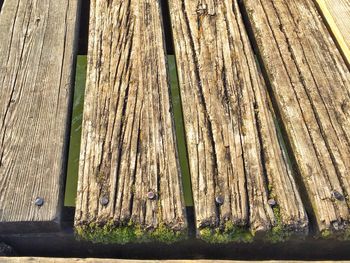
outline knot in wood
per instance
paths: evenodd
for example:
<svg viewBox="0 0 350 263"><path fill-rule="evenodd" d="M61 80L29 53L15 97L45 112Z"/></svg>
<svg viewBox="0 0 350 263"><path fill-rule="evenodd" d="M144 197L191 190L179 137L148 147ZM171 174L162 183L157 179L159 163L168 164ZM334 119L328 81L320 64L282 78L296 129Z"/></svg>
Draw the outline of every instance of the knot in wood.
<svg viewBox="0 0 350 263"><path fill-rule="evenodd" d="M201 3L197 6L197 10L196 11L198 15L203 15L207 13L207 5L205 3Z"/></svg>

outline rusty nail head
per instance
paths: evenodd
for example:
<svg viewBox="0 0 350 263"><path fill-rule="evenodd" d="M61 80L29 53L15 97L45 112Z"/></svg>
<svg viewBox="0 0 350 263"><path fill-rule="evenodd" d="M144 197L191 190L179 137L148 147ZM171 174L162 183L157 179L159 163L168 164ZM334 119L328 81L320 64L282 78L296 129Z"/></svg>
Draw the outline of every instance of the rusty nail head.
<svg viewBox="0 0 350 263"><path fill-rule="evenodd" d="M44 199L40 197L38 197L34 200L36 201L34 202L36 206L40 206L39 207L43 205L44 203Z"/></svg>
<svg viewBox="0 0 350 263"><path fill-rule="evenodd" d="M152 200L155 199L156 196L154 192L153 191L149 191L147 194L148 199Z"/></svg>
<svg viewBox="0 0 350 263"><path fill-rule="evenodd" d="M276 200L272 198L268 200L268 203L270 206L274 206L278 203L275 201Z"/></svg>
<svg viewBox="0 0 350 263"><path fill-rule="evenodd" d="M109 201L108 197L104 196L100 198L100 204L104 206L106 206L109 202Z"/></svg>
<svg viewBox="0 0 350 263"><path fill-rule="evenodd" d="M222 196L217 196L215 199L216 204L218 205L222 205L224 202L224 200Z"/></svg>

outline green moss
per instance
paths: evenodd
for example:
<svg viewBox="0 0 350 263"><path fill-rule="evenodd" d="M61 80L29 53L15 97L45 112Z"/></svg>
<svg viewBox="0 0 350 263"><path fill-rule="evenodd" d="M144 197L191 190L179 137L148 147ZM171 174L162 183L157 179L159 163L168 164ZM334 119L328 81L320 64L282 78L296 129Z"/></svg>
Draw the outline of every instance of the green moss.
<svg viewBox="0 0 350 263"><path fill-rule="evenodd" d="M350 230L349 225L345 230L344 236L344 240L348 241L349 239L350 241Z"/></svg>
<svg viewBox="0 0 350 263"><path fill-rule="evenodd" d="M332 236L332 232L328 229L324 229L326 230L322 230L321 233L321 237L325 239L327 239L331 237Z"/></svg>
<svg viewBox="0 0 350 263"><path fill-rule="evenodd" d="M156 229L148 231L143 229L140 225L136 225L131 223L125 226L116 226L113 222L109 222L103 225L99 225L95 223L91 223L87 225L83 225L77 226L75 228L76 237L80 240L92 241L94 243L101 243L108 244L112 243L123 244L134 242L132 243L140 243L144 242L157 241L169 244L187 238L187 231L175 231L167 227L163 224L160 224Z"/></svg>
<svg viewBox="0 0 350 263"><path fill-rule="evenodd" d="M200 238L205 241L209 243L221 243L238 242L242 242L249 243L253 241L253 236L250 232L250 231L242 227L240 227L234 226L232 222L227 222L225 225L224 229L216 228L215 229L208 227L204 228L200 230Z"/></svg>
<svg viewBox="0 0 350 263"><path fill-rule="evenodd" d="M276 222L276 223L272 228L271 230L267 235L266 239L271 242L274 243L282 242L287 240L291 237L292 233L292 232L284 228L281 217L280 210L279 206L275 206L273 209L274 214Z"/></svg>
<svg viewBox="0 0 350 263"><path fill-rule="evenodd" d="M326 230L321 231L321 238L326 239L334 239L342 241L349 241L350 239L350 230L349 226L345 226L345 229L338 231L333 231L329 229L324 229Z"/></svg>

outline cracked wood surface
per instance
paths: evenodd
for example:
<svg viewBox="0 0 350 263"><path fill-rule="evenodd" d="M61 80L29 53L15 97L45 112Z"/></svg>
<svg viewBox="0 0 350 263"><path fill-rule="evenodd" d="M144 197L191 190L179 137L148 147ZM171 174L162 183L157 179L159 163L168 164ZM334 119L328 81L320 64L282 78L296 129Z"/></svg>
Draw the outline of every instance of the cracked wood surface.
<svg viewBox="0 0 350 263"><path fill-rule="evenodd" d="M92 0L91 5L88 60L87 87L85 97L80 165L75 223L76 227L96 224L100 226L113 224L113 229L125 226L140 226L142 230L155 230L162 226L175 232L184 231L187 227L181 183L181 177L177 155L176 142L170 99L170 91L167 74L166 58L159 1L147 0L110 1ZM147 197L150 190L157 196L152 200ZM108 204L102 205L102 198Z"/></svg>
<svg viewBox="0 0 350 263"><path fill-rule="evenodd" d="M78 7L79 1L47 0L5 0L0 15L0 228L0 232L38 231L57 230L59 225L60 209L63 199L63 186L67 156L66 152L68 139L71 101L71 86L72 82ZM44 204L40 207L34 205L34 201L38 197L44 198Z"/></svg>
<svg viewBox="0 0 350 263"><path fill-rule="evenodd" d="M335 38L349 65L350 65L350 0L314 0L317 4L331 31Z"/></svg>
<svg viewBox="0 0 350 263"><path fill-rule="evenodd" d="M295 183L279 143L263 80L257 66L242 20L237 1L214 1L170 0L169 4L182 100L195 210L196 226L199 231L206 227L224 229L228 222L233 223L234 227L249 229L252 233L268 231L280 223L283 229L305 234L308 227L308 220ZM273 198L277 203L276 210L280 210L281 218L277 218L268 202L269 198ZM224 200L221 206L216 204L216 197L220 197Z"/></svg>
<svg viewBox="0 0 350 263"><path fill-rule="evenodd" d="M283 0L279 1L265 0L243 0L253 30L257 45L271 85L271 90L287 133L302 180L306 188L316 219L317 229L327 236L333 232L342 232L348 226L350 213L349 206L350 178L349 174L350 158L350 101L349 97L350 81L350 73L316 9L314 3L310 0Z"/></svg>

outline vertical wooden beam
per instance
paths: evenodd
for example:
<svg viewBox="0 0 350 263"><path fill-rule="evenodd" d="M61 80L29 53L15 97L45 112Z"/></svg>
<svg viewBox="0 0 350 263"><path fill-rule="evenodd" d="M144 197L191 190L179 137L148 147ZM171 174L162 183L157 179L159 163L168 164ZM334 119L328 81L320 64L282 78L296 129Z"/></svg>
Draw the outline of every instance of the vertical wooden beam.
<svg viewBox="0 0 350 263"><path fill-rule="evenodd" d="M135 241L159 240L165 242L172 242L186 236L187 223L185 213L173 120L169 94L165 48L160 7L160 1L146 0L109 1L99 0L91 0L87 82L83 123L81 154L75 224L78 236L97 242L112 242L123 243Z"/></svg>

